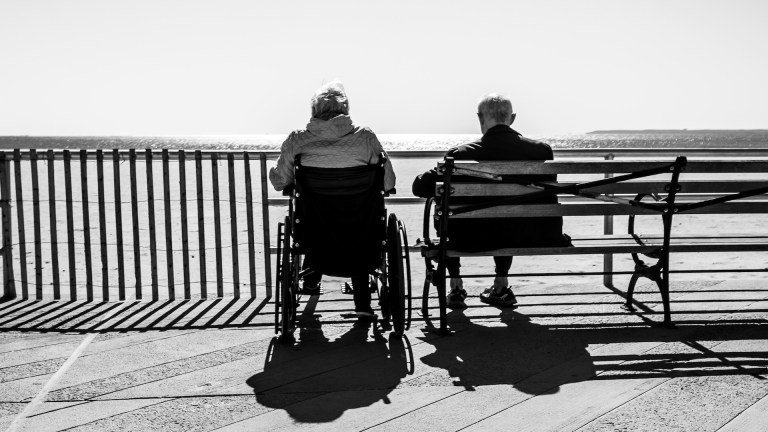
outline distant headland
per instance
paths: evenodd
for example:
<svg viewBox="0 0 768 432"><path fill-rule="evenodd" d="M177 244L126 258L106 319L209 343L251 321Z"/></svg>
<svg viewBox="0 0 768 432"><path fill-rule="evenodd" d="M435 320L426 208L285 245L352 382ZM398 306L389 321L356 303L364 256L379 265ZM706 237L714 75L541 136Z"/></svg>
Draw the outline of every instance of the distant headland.
<svg viewBox="0 0 768 432"><path fill-rule="evenodd" d="M723 129L711 130L689 129L645 129L641 130L599 130L588 132L586 134L663 134L667 135L678 134L706 134L715 135L720 134L724 135L731 134L764 134L768 133L768 129Z"/></svg>

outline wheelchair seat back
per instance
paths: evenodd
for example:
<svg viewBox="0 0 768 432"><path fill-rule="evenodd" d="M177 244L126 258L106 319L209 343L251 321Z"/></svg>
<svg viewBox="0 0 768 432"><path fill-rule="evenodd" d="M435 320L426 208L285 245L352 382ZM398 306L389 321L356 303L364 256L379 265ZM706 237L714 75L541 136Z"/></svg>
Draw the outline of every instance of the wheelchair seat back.
<svg viewBox="0 0 768 432"><path fill-rule="evenodd" d="M296 187L294 196L295 208L293 213L294 247L311 261L313 269L327 275L345 277L361 271L372 272L381 265L383 249L386 237L386 210L384 204L384 158L380 156L380 161L374 165L345 168L323 168L302 166L298 157L295 164Z"/></svg>

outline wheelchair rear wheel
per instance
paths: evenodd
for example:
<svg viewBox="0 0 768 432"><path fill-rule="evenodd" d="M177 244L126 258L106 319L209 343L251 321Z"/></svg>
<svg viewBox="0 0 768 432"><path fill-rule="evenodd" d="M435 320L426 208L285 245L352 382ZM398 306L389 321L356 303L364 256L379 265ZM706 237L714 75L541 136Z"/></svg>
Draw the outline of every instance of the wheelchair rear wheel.
<svg viewBox="0 0 768 432"><path fill-rule="evenodd" d="M287 216L284 223L285 231L283 235L281 265L280 284L281 296L280 300L281 304L281 338L286 341L291 339L293 330L295 325L297 300L296 298L297 290L297 262L291 252L292 232L291 222Z"/></svg>
<svg viewBox="0 0 768 432"><path fill-rule="evenodd" d="M407 237L404 226L397 218L395 214L389 214L387 229L387 293L386 298L388 306L388 311L391 316L393 328L396 334L402 335L405 330L410 327L410 264L407 247Z"/></svg>

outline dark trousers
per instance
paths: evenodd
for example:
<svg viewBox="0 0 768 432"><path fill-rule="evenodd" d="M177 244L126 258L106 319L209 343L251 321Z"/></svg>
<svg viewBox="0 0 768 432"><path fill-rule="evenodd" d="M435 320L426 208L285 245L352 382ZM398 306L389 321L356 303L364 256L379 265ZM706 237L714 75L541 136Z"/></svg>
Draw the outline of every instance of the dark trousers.
<svg viewBox="0 0 768 432"><path fill-rule="evenodd" d="M513 256L495 256L493 257L495 264L495 274L498 276L507 276L512 264ZM446 257L446 267L450 276L452 277L456 277L460 276L460 268L461 266L459 257Z"/></svg>
<svg viewBox="0 0 768 432"><path fill-rule="evenodd" d="M371 295L369 281L369 275L367 272L352 274L351 281L353 289L353 295L356 311L369 311L371 307ZM304 276L304 284L311 287L319 284L322 278L322 273L315 271L311 271ZM311 264L308 258L302 263L302 271L309 269L311 270Z"/></svg>

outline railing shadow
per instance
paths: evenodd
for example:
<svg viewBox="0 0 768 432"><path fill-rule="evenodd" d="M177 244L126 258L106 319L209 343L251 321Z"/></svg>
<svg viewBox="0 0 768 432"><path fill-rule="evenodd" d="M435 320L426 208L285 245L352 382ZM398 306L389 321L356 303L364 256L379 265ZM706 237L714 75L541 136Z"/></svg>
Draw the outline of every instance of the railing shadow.
<svg viewBox="0 0 768 432"><path fill-rule="evenodd" d="M0 311L0 332L89 333L178 330L245 327L265 327L273 325L270 314L262 313L263 308L272 302L270 298L258 299L214 298L216 299L135 301L113 302L87 301L46 301L32 300L14 301Z"/></svg>

